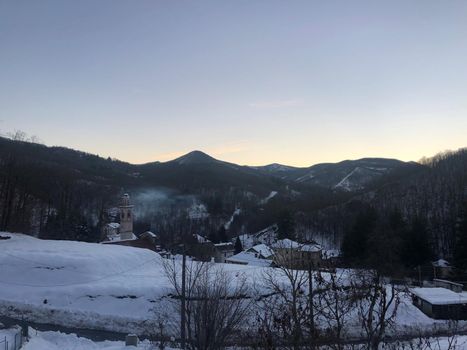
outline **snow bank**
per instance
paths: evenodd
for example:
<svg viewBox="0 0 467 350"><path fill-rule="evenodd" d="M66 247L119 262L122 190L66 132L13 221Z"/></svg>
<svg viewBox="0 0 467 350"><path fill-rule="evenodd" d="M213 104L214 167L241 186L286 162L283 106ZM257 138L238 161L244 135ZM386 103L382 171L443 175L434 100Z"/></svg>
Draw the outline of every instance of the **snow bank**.
<svg viewBox="0 0 467 350"><path fill-rule="evenodd" d="M139 346L136 348L132 346L125 346L125 343L120 341L116 341L94 342L86 338L80 337L74 334L66 334L58 332L39 332L31 331L32 335L30 341L22 348L25 350L64 350L62 349L71 350L98 350L102 349L109 350L142 349L148 349L150 345L148 341L141 342Z"/></svg>
<svg viewBox="0 0 467 350"><path fill-rule="evenodd" d="M12 327L14 328L4 329L0 329L0 349L10 350L15 350L15 346L17 341L19 345L20 344L21 334L21 328L17 327ZM15 341L16 338L16 342Z"/></svg>

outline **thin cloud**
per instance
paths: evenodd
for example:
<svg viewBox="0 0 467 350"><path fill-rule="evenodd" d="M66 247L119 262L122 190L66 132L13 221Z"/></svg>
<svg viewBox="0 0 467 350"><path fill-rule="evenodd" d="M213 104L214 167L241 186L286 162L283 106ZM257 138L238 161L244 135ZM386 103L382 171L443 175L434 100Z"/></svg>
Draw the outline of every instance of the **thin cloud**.
<svg viewBox="0 0 467 350"><path fill-rule="evenodd" d="M250 150L252 147L251 143L247 141L237 141L224 145L223 145L209 149L208 152L214 156L218 157L231 154L243 152Z"/></svg>
<svg viewBox="0 0 467 350"><path fill-rule="evenodd" d="M284 100L279 100L259 101L250 103L249 106L253 108L262 109L274 109L292 107L296 107L302 105L303 105L303 100L299 99L288 99Z"/></svg>

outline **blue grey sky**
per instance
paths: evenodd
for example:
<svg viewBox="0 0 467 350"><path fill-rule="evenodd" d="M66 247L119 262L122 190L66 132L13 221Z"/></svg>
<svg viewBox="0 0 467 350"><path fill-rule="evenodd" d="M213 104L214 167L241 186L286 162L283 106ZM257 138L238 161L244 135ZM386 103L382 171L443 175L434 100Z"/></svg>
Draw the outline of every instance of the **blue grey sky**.
<svg viewBox="0 0 467 350"><path fill-rule="evenodd" d="M17 129L36 135L48 145L62 145L135 163L170 159L194 149L203 150L218 158L239 163L256 165L277 162L299 166L371 156L416 160L443 150L467 146L467 1L398 0L384 1L313 1L237 0L233 1L59 0L0 0L0 131L4 133Z"/></svg>

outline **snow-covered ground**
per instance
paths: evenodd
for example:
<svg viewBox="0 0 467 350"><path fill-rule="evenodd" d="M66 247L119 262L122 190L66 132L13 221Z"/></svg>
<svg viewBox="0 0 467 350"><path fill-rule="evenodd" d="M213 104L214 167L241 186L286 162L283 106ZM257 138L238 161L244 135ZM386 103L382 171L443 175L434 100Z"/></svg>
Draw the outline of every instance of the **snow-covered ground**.
<svg viewBox="0 0 467 350"><path fill-rule="evenodd" d="M157 344L150 344L148 340L139 342L138 347L130 346L125 346L124 341L114 341L94 342L86 338L76 336L75 334L66 334L58 332L38 332L30 330L31 337L29 341L24 345L23 350L110 350L131 350L142 349L147 350L158 349ZM446 350L455 348L459 350L467 348L467 336L459 336L452 338L443 337L439 338L431 338L420 343L418 339L412 340L412 345L421 344L418 348L423 349L429 348L426 345L428 341L431 345L430 349ZM410 349L409 342L400 342L400 349L405 348ZM359 349L354 344L348 349ZM166 347L165 350L172 350L177 348ZM324 346L320 350L328 350L328 347ZM387 347L383 343L381 347L383 349Z"/></svg>
<svg viewBox="0 0 467 350"><path fill-rule="evenodd" d="M229 220L224 224L224 227L226 230L230 229L231 224L232 224L235 219L235 217L239 215L241 213L241 209L240 208L236 208L233 213Z"/></svg>
<svg viewBox="0 0 467 350"><path fill-rule="evenodd" d="M26 235L8 233L11 239L0 241L0 314L21 319L23 316L31 321L43 323L53 323L68 327L93 328L124 332L141 332L145 327L143 322L154 319L157 311L166 311L169 301L167 295L171 293L172 289L163 271L162 259L159 254L149 250L130 247L69 241L40 240ZM225 264L225 270L234 273L245 271L251 274L255 268L229 264Z"/></svg>
<svg viewBox="0 0 467 350"><path fill-rule="evenodd" d="M271 191L269 195L265 198L260 201L260 204L263 205L267 203L279 193L276 191Z"/></svg>
<svg viewBox="0 0 467 350"><path fill-rule="evenodd" d="M5 329L0 329L0 349L3 350L15 350L15 345L17 341L20 345L21 329L22 328L16 327L11 327L13 328Z"/></svg>
<svg viewBox="0 0 467 350"><path fill-rule="evenodd" d="M30 334L30 340L24 345L23 350L102 350L100 349L109 350L119 350L154 349L148 341L143 341L139 343L137 347L131 346L125 346L124 341L114 341L94 342L86 338L76 336L75 334L66 334L58 332L37 332L31 329Z"/></svg>
<svg viewBox="0 0 467 350"><path fill-rule="evenodd" d="M113 245L96 244L70 241L47 241L20 234L8 234L13 238L0 241L0 314L20 319L24 318L34 322L55 324L68 327L101 329L126 333L144 333L150 322L156 319L157 315L169 313L171 302L169 295L173 289L165 276L163 268L163 260L158 253L143 249ZM442 328L444 323L430 319L412 304L410 297L407 295L402 298L398 311L396 323L401 332L424 329L428 330L434 327ZM215 264L234 278L246 276L253 293L265 294L261 276L264 270L269 268L231 264Z"/></svg>

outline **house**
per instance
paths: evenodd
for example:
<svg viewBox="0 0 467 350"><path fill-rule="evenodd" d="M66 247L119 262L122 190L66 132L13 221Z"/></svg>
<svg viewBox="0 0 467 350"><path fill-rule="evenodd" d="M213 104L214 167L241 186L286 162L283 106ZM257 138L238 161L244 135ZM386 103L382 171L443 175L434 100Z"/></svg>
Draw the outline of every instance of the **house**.
<svg viewBox="0 0 467 350"><path fill-rule="evenodd" d="M254 234L254 239L253 237L254 244L265 244L270 246L272 244L277 240L278 231L278 227L276 223Z"/></svg>
<svg viewBox="0 0 467 350"><path fill-rule="evenodd" d="M246 252L255 254L256 257L260 259L267 259L272 260L274 253L272 249L270 248L265 244L258 244L246 250Z"/></svg>
<svg viewBox="0 0 467 350"><path fill-rule="evenodd" d="M188 236L183 245L179 244L174 245L170 250L174 254L182 254L184 252L195 260L202 261L210 261L215 255L215 246L210 240L203 236L198 234L194 234L189 237Z"/></svg>
<svg viewBox="0 0 467 350"><path fill-rule="evenodd" d="M306 244L299 243L289 239L283 239L274 243L272 246L274 253L274 263L278 266L282 266L295 269L307 269L311 267L315 268L322 265L322 247L316 243Z"/></svg>
<svg viewBox="0 0 467 350"><path fill-rule="evenodd" d="M264 244L259 244L254 246L227 259L226 260L227 263L246 265L250 265L259 266L265 267L272 266L274 253L271 248Z"/></svg>
<svg viewBox="0 0 467 350"><path fill-rule="evenodd" d="M103 229L104 230L103 234L105 240L105 238L117 236L119 232L120 224L115 222L111 222L106 224Z"/></svg>
<svg viewBox="0 0 467 350"><path fill-rule="evenodd" d="M255 253L247 251L243 251L239 253L238 253L227 259L226 258L226 263L244 265L248 265L264 267L269 267L273 265L273 261L269 259L267 259L259 258Z"/></svg>
<svg viewBox="0 0 467 350"><path fill-rule="evenodd" d="M258 244L263 244L270 245L277 240L278 230L278 226L275 224L253 234L249 234L249 233L238 236L243 248L246 249L250 248ZM235 244L236 236L233 241Z"/></svg>
<svg viewBox="0 0 467 350"><path fill-rule="evenodd" d="M329 267L334 267L338 266L343 263L342 262L342 258L340 250L336 249L323 249L322 252L322 262L324 266Z"/></svg>
<svg viewBox="0 0 467 350"><path fill-rule="evenodd" d="M235 250L234 245L230 242L225 242L227 243L222 243L214 244L214 249L215 247L214 254L214 261L218 263L225 263L227 259L233 256Z"/></svg>
<svg viewBox="0 0 467 350"><path fill-rule="evenodd" d="M434 319L451 320L467 320L467 292L459 292L446 288L441 287L427 288L418 287L410 289L412 296L413 304L428 316Z"/></svg>

